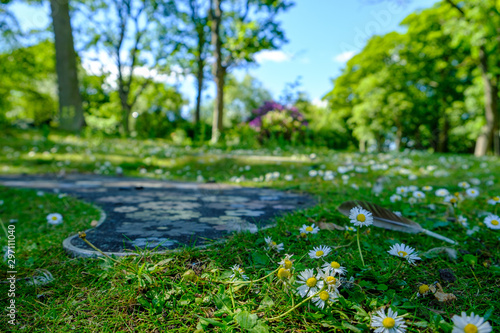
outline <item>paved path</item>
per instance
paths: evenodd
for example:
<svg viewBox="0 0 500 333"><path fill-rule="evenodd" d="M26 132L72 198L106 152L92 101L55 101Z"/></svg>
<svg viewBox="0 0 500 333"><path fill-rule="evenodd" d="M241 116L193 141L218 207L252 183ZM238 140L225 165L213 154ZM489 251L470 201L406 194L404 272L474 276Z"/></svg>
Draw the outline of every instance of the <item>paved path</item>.
<svg viewBox="0 0 500 333"><path fill-rule="evenodd" d="M0 176L0 185L38 189L49 191L56 189L97 205L106 213L101 222L96 228L87 231L87 238L104 252L122 255L137 247L153 249L157 247L157 251L172 249L185 245L204 246L234 231L246 231L255 232L260 229L271 226L273 217L293 210L305 208L313 205L314 201L311 197L269 189L249 188L219 184L184 183L146 179L109 177L90 175L69 175L62 179L51 176ZM78 256L91 256L96 254L76 235L65 240L63 246L71 253Z"/></svg>

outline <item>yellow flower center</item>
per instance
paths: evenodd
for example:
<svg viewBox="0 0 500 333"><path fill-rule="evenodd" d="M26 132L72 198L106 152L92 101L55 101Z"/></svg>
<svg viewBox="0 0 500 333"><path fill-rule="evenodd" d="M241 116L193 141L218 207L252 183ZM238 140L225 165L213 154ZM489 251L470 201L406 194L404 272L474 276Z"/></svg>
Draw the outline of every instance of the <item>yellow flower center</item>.
<svg viewBox="0 0 500 333"><path fill-rule="evenodd" d="M320 250L321 251L318 251L316 252L316 256L319 257L324 255L324 252Z"/></svg>
<svg viewBox="0 0 500 333"><path fill-rule="evenodd" d="M52 220L56 221L54 220L57 220L57 218L58 217L54 216L53 215Z"/></svg>
<svg viewBox="0 0 500 333"><path fill-rule="evenodd" d="M497 197L493 197L493 200L498 202L499 200L500 202L500 197L496 196Z"/></svg>
<svg viewBox="0 0 500 333"><path fill-rule="evenodd" d="M421 194L419 193L416 194L418 195L416 196L421 197Z"/></svg>
<svg viewBox="0 0 500 333"><path fill-rule="evenodd" d="M290 272L289 270L284 268L280 268L278 271L278 277L281 279L289 278L290 276Z"/></svg>
<svg viewBox="0 0 500 333"><path fill-rule="evenodd" d="M300 233L300 235L303 239L304 238L307 236L306 233Z"/></svg>
<svg viewBox="0 0 500 333"><path fill-rule="evenodd" d="M312 232L313 231L313 227L312 226L308 226L308 228L307 226L305 230L309 232Z"/></svg>
<svg viewBox="0 0 500 333"><path fill-rule="evenodd" d="M473 190L470 191L471 194L475 194L476 192Z"/></svg>
<svg viewBox="0 0 500 333"><path fill-rule="evenodd" d="M496 226L499 225L499 221L495 220L493 220L492 219L491 224Z"/></svg>
<svg viewBox="0 0 500 333"><path fill-rule="evenodd" d="M357 220L360 222L365 222L366 218L364 214L358 214L357 216Z"/></svg>
<svg viewBox="0 0 500 333"><path fill-rule="evenodd" d="M473 324L467 324L464 328L464 332L467 333L477 333L478 331L478 327Z"/></svg>
<svg viewBox="0 0 500 333"><path fill-rule="evenodd" d="M455 198L451 198L450 201L450 203L456 203L457 201L457 199Z"/></svg>
<svg viewBox="0 0 500 333"><path fill-rule="evenodd" d="M284 265L285 269L289 270L290 269L291 269L293 263L291 263L293 262L287 259L284 260Z"/></svg>
<svg viewBox="0 0 500 333"><path fill-rule="evenodd" d="M405 257L409 254L407 252L403 251L399 251L398 254L400 256Z"/></svg>
<svg viewBox="0 0 500 333"><path fill-rule="evenodd" d="M306 285L311 288L316 286L317 282L317 279L314 277L312 277L308 279L307 278Z"/></svg>
<svg viewBox="0 0 500 333"><path fill-rule="evenodd" d="M277 246L276 242L273 241L272 244L272 246Z"/></svg>
<svg viewBox="0 0 500 333"><path fill-rule="evenodd" d="M424 284L420 286L419 289L419 293L422 295L429 291L429 286L425 284Z"/></svg>
<svg viewBox="0 0 500 333"><path fill-rule="evenodd" d="M334 261L334 262L331 263L331 267L335 269L337 269L341 267L339 263Z"/></svg>
<svg viewBox="0 0 500 333"><path fill-rule="evenodd" d="M326 279L326 282L329 284L334 284L336 282L336 278L332 276L328 276Z"/></svg>
<svg viewBox="0 0 500 333"><path fill-rule="evenodd" d="M329 299L329 293L327 291L323 291L319 293L319 296L321 300L325 301Z"/></svg>
<svg viewBox="0 0 500 333"><path fill-rule="evenodd" d="M389 317L387 317L382 321L382 325L386 328L393 328L395 325L396 324L394 319Z"/></svg>
<svg viewBox="0 0 500 333"><path fill-rule="evenodd" d="M455 192L454 194L457 198L458 196L459 198L460 194L459 192Z"/></svg>
<svg viewBox="0 0 500 333"><path fill-rule="evenodd" d="M405 190L404 189L400 189L400 191L402 194Z"/></svg>

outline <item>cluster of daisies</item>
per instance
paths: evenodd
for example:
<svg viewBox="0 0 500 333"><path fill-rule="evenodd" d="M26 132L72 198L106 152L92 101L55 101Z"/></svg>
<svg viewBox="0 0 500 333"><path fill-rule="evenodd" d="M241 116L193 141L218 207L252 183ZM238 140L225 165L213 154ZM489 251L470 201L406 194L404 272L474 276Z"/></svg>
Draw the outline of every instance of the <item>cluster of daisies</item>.
<svg viewBox="0 0 500 333"><path fill-rule="evenodd" d="M321 245L314 248L308 252L308 257L314 260L322 259L323 263L319 263L317 269L306 269L294 276L294 264L293 255L286 254L279 263L279 267L276 271L278 280L284 284L292 287L296 283L295 292L306 301L311 300L320 310L332 304L341 296L339 289L343 284L346 288L355 279L351 278L348 283L344 276L348 270L336 261L326 261L325 259L332 251L332 247ZM390 308L386 310L382 308L371 315L371 325L375 333L406 333L406 326L404 318ZM454 326L452 333L488 333L492 331L491 325L479 316L472 313L468 316L464 311L460 316L455 315L452 319ZM373 224L373 213L359 206L351 209L349 219L352 225L359 228L367 227ZM389 249L388 254L405 259L410 264L415 264L416 260L422 260L414 249L404 244L395 244ZM300 237L304 238L317 233L321 230L314 224L309 226L304 224L300 229ZM248 276L238 264L231 268L232 272L231 281L235 281L239 279L248 280ZM284 244L274 242L271 237L266 237L265 241L268 250L279 252L284 251ZM418 295L424 295L429 292L422 291L420 287ZM495 220L491 220L494 225Z"/></svg>

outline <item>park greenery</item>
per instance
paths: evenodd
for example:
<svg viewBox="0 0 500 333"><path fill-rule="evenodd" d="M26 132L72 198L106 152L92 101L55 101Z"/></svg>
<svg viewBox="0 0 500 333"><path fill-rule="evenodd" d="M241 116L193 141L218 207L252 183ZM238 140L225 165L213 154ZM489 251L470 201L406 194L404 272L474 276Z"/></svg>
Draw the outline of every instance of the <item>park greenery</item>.
<svg viewBox="0 0 500 333"><path fill-rule="evenodd" d="M68 236L87 229L100 217L95 207L59 193L0 188L0 213L3 226L16 224L17 240L18 279L19 331L86 331L269 332L368 332L378 311L394 311L410 332L451 332L454 325L452 318L462 312L478 314L495 328L500 325L498 280L499 276L499 231L486 222L488 217L499 213L498 159L493 157L480 159L471 156L434 154L420 152L396 153L349 153L316 148L242 150L184 146L153 140L48 135L33 130L13 133L4 143L0 168L3 173L52 173L60 175L73 172L147 177L167 180L208 181L306 192L315 196L319 204L306 210L285 215L276 220L276 227L255 233L239 233L228 236L224 243L202 249L189 246L162 255L138 248L135 255L122 258L68 258L60 244ZM353 199L372 201L420 223L423 227L458 242L454 245L428 236L355 225L336 209L342 202ZM338 262L346 273L335 273L335 287L323 303L317 294L300 295L302 275L334 261ZM402 243L412 247L420 259L413 264L388 253L393 246ZM309 253L319 246L327 246L325 258L312 258ZM62 214L62 224L47 224L47 215L58 212ZM285 265L286 254L290 255L291 268ZM263 159L271 154L276 160Z"/></svg>

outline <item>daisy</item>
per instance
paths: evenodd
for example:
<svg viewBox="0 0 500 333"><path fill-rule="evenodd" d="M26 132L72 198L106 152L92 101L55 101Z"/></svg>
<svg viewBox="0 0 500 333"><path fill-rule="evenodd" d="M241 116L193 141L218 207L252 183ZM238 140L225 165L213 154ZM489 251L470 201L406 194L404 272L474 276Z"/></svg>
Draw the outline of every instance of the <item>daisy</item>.
<svg viewBox="0 0 500 333"><path fill-rule="evenodd" d="M468 227L467 218L462 215L459 215L457 219L459 223L463 226L467 228Z"/></svg>
<svg viewBox="0 0 500 333"><path fill-rule="evenodd" d="M351 223L358 227L367 226L373 224L373 218L372 213L358 206L351 209L350 212L349 218Z"/></svg>
<svg viewBox="0 0 500 333"><path fill-rule="evenodd" d="M338 292L334 291L327 290L323 290L315 297L312 300L315 305L321 309L323 309L328 301L333 302L334 302L339 295Z"/></svg>
<svg viewBox="0 0 500 333"><path fill-rule="evenodd" d="M337 262L335 261L330 262L332 263L326 263L321 267L326 270L332 270L334 274L344 275L346 273L346 269Z"/></svg>
<svg viewBox="0 0 500 333"><path fill-rule="evenodd" d="M488 202L487 200L488 204L493 205L500 204L500 196L497 196L493 197L494 198L488 200Z"/></svg>
<svg viewBox="0 0 500 333"><path fill-rule="evenodd" d="M349 231L356 231L357 229L351 226L345 226L345 229Z"/></svg>
<svg viewBox="0 0 500 333"><path fill-rule="evenodd" d="M318 246L320 247L315 247L313 250L309 251L309 254L310 258L314 259L318 259L322 257L326 256L331 252L331 248L327 246Z"/></svg>
<svg viewBox="0 0 500 333"><path fill-rule="evenodd" d="M467 316L465 312L462 312L461 315L462 316L454 315L452 319L454 325L452 333L488 333L492 331L491 325L478 315L476 315L472 312L470 316Z"/></svg>
<svg viewBox="0 0 500 333"><path fill-rule="evenodd" d="M465 182L461 182L457 185L462 188L467 189L470 187L470 184L464 181Z"/></svg>
<svg viewBox="0 0 500 333"><path fill-rule="evenodd" d="M244 274L244 270L238 265L234 265L231 269L233 273L230 277L232 281L236 280L237 277L241 277L244 280L248 280L248 277Z"/></svg>
<svg viewBox="0 0 500 333"><path fill-rule="evenodd" d="M61 214L57 213L48 214L46 218L48 223L54 225L58 225L63 223L63 218Z"/></svg>
<svg viewBox="0 0 500 333"><path fill-rule="evenodd" d="M285 258L280 261L279 264L279 265L288 270L291 270L293 265L293 261L295 260L291 260L291 257L294 255L285 254Z"/></svg>
<svg viewBox="0 0 500 333"><path fill-rule="evenodd" d="M426 284L421 284L418 288L417 298L422 296L422 297L426 295L431 292L430 287Z"/></svg>
<svg viewBox="0 0 500 333"><path fill-rule="evenodd" d="M500 229L500 217L496 215L491 214L487 216L484 221L485 224L488 228L496 230Z"/></svg>
<svg viewBox="0 0 500 333"><path fill-rule="evenodd" d="M431 186L423 186L422 189L424 191L430 191L434 188Z"/></svg>
<svg viewBox="0 0 500 333"><path fill-rule="evenodd" d="M313 269L307 269L300 273L298 277L297 282L301 285L296 289L301 297L308 297L314 295L318 290L323 288L324 282L321 280L319 275L315 275Z"/></svg>
<svg viewBox="0 0 500 333"><path fill-rule="evenodd" d="M415 197L411 197L408 199L408 203L411 205L415 204L416 202L417 204L417 199Z"/></svg>
<svg viewBox="0 0 500 333"><path fill-rule="evenodd" d="M284 176L284 179L287 181L292 181L293 179L293 175L288 174Z"/></svg>
<svg viewBox="0 0 500 333"><path fill-rule="evenodd" d="M268 246L269 250L275 250L279 252L285 249L283 243L277 244L276 242L272 241L271 237L267 237L266 236L265 241Z"/></svg>
<svg viewBox="0 0 500 333"><path fill-rule="evenodd" d="M479 191L476 189L474 188L470 188L466 190L466 196L472 198L474 198L478 196L479 195Z"/></svg>
<svg viewBox="0 0 500 333"><path fill-rule="evenodd" d="M447 203L452 204L450 205L456 206L459 200L456 196L451 195L447 195L444 199L444 202Z"/></svg>
<svg viewBox="0 0 500 333"><path fill-rule="evenodd" d="M291 271L282 267L281 266L278 270L277 275L279 279L284 280L289 279L291 276Z"/></svg>
<svg viewBox="0 0 500 333"><path fill-rule="evenodd" d="M423 192L419 191L414 191L413 193L413 197L419 199L423 199L425 198L425 194Z"/></svg>
<svg viewBox="0 0 500 333"><path fill-rule="evenodd" d="M414 185L412 185L408 187L409 192L413 192L418 191L418 187Z"/></svg>
<svg viewBox="0 0 500 333"><path fill-rule="evenodd" d="M334 277L335 272L328 267L327 267L322 271L320 273L321 279L325 282L329 290L334 290L335 292L339 286L340 288L340 279Z"/></svg>
<svg viewBox="0 0 500 333"><path fill-rule="evenodd" d="M402 186L401 187L397 187L396 189L396 193L403 196L406 196L409 191L410 190L406 187Z"/></svg>
<svg viewBox="0 0 500 333"><path fill-rule="evenodd" d="M311 226L307 226L304 224L299 230L301 234L315 234L320 230L316 225L312 224Z"/></svg>
<svg viewBox="0 0 500 333"><path fill-rule="evenodd" d="M417 254L414 249L404 244L394 244L390 249L389 254L406 259L411 264L415 264L415 260L421 260L421 259Z"/></svg>
<svg viewBox="0 0 500 333"><path fill-rule="evenodd" d="M391 196L390 199L391 202L394 203L398 201L401 201L402 199L400 195L395 194Z"/></svg>
<svg viewBox="0 0 500 333"><path fill-rule="evenodd" d="M397 316L397 312L392 311L389 307L387 315L385 313L384 308L377 311L375 315L372 314L371 326L375 329L374 333L404 333L406 330L406 326L403 318Z"/></svg>
<svg viewBox="0 0 500 333"><path fill-rule="evenodd" d="M440 197L444 197L449 195L449 191L445 189L438 189L435 193L436 196Z"/></svg>

